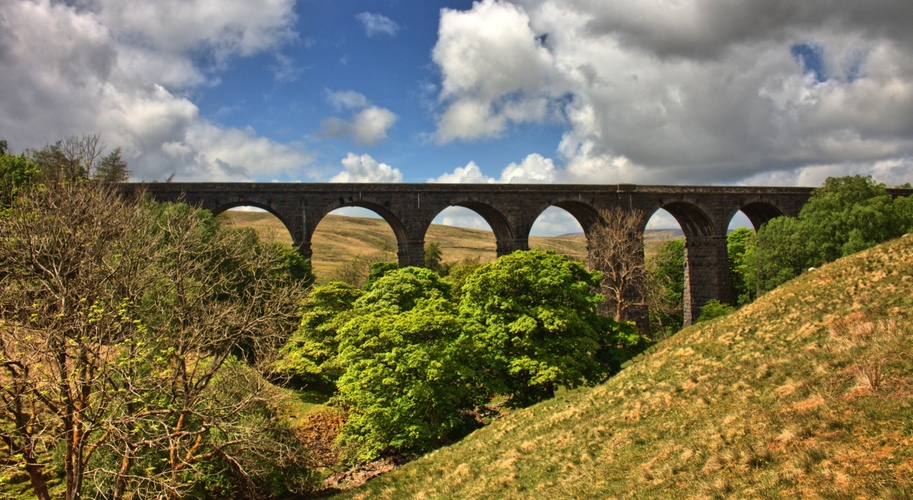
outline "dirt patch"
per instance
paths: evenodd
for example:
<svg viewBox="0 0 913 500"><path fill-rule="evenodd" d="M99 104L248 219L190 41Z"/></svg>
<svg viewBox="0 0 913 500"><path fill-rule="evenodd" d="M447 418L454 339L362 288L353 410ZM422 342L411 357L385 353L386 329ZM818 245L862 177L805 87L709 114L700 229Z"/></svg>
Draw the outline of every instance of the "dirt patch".
<svg viewBox="0 0 913 500"><path fill-rule="evenodd" d="M387 457L334 474L325 480L321 489L322 493L332 493L352 489L361 486L371 479L385 473L390 472L406 461L395 457Z"/></svg>

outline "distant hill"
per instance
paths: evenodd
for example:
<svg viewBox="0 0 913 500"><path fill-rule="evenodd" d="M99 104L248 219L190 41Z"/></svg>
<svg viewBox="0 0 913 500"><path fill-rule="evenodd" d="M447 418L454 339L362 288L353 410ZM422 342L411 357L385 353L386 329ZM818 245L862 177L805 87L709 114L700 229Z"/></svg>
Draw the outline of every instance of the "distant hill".
<svg viewBox="0 0 913 500"><path fill-rule="evenodd" d="M372 481L348 496L355 498L823 498L909 498L913 492L913 234L804 274L731 315L687 328L648 351L603 385L567 392L554 399L504 417L451 446L439 450Z"/></svg>
<svg viewBox="0 0 913 500"><path fill-rule="evenodd" d="M312 263L319 281L325 281L332 278L342 266L354 259L396 261L397 247L394 232L383 219L328 215L320 223L312 241L313 258ZM442 249L444 262L478 259L482 262L490 262L496 258L496 242L492 231L438 225L430 226L426 236L426 242L437 241ZM252 226L265 241L277 241L291 245L291 237L280 221L267 212L241 211L228 211L218 216L232 224ZM586 242L583 234L553 237L530 237L530 247L552 250L582 261L586 256Z"/></svg>
<svg viewBox="0 0 913 500"><path fill-rule="evenodd" d="M395 237L388 224L383 219L328 215L320 223L312 241L313 258L312 263L319 281L326 281L338 274L343 266L355 259L360 259L365 262L382 260L395 261L397 248ZM496 242L492 231L432 224L427 234L426 242L437 241L442 249L444 262L462 261L466 259L477 259L481 262L490 262L496 258ZM280 221L269 213L258 211L227 211L218 216L231 224L252 226L265 241L277 241L291 245L291 237ZM530 237L530 247L551 250L584 262L586 255L586 240L582 233L550 237ZM664 241L682 237L681 229L660 229L645 231L646 252L648 256L656 246Z"/></svg>

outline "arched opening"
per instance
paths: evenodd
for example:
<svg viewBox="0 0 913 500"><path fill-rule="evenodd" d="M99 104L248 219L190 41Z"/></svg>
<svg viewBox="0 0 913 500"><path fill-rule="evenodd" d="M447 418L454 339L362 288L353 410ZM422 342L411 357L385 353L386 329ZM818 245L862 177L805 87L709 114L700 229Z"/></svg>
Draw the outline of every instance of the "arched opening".
<svg viewBox="0 0 913 500"><path fill-rule="evenodd" d="M661 207L673 216L680 226L685 238L684 247L683 326L689 326L698 320L704 305L713 300L729 305L732 301L726 252L725 235L714 230L714 224L709 215L698 206L687 202L671 202Z"/></svg>
<svg viewBox="0 0 913 500"><path fill-rule="evenodd" d="M293 240L288 228L277 216L265 209L254 205L238 205L225 210L216 215L216 219L225 224L232 227L250 227L257 233L261 241L268 243L280 243L293 246Z"/></svg>
<svg viewBox="0 0 913 500"><path fill-rule="evenodd" d="M753 211L754 219L743 211L739 210L731 217L727 229L727 255L729 271L729 282L731 290L731 296L737 306L745 305L755 300L758 294L757 286L753 278L754 274L751 261L752 247L754 243L754 236L758 228L772 217L765 217L779 212L774 209L765 213L765 208L755 204L754 208L759 210ZM759 225L754 225L757 220Z"/></svg>
<svg viewBox="0 0 913 500"><path fill-rule="evenodd" d="M586 262L587 256L587 238L583 227L578 219L568 210L556 205L548 208L541 213L532 225L529 240L529 248L534 249L550 250L570 257L581 262Z"/></svg>
<svg viewBox="0 0 913 500"><path fill-rule="evenodd" d="M345 207L333 211L323 217L318 224L311 238L312 268L318 283L324 283L330 281L342 281L359 287L364 285L370 272L372 264L380 262L397 262L398 239L392 227L379 213L367 208L359 207Z"/></svg>
<svg viewBox="0 0 913 500"><path fill-rule="evenodd" d="M762 202L753 202L745 205L732 216L728 224L727 237L727 254L729 270L729 282L733 303L738 306L747 304L755 300L759 293L751 260L754 235L763 225L775 218L784 215L779 209L770 203Z"/></svg>
<svg viewBox="0 0 913 500"><path fill-rule="evenodd" d="M685 237L683 229L676 217L668 211L661 208L652 214L644 229L644 244L646 276L646 299L649 316L650 331L654 338L663 338L680 330L684 324L685 270Z"/></svg>
<svg viewBox="0 0 913 500"><path fill-rule="evenodd" d="M784 215L778 208L768 203L760 202L755 202L744 205L741 209L733 218L730 224L731 228L733 221L747 219L755 231L772 219ZM742 214L741 218L738 214Z"/></svg>
<svg viewBox="0 0 913 500"><path fill-rule="evenodd" d="M739 209L731 218L727 229L727 233L731 233L736 230L744 228L751 230L756 230L753 224L746 214Z"/></svg>
<svg viewBox="0 0 913 500"><path fill-rule="evenodd" d="M445 275L456 266L479 264L491 262L497 258L497 240L489 218L484 217L478 210L465 206L450 206L441 211L434 219L425 234L426 266Z"/></svg>

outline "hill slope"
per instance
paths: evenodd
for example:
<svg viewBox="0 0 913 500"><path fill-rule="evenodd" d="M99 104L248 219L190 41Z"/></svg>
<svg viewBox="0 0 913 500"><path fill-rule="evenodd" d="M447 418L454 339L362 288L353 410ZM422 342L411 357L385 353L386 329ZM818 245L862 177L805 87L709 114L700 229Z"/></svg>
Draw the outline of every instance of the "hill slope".
<svg viewBox="0 0 913 500"><path fill-rule="evenodd" d="M313 267L319 281L323 282L334 278L345 264L355 259L362 259L366 261L385 260L396 260L397 245L393 231L383 219L328 215L318 226L312 241ZM438 242L443 253L443 262L461 261L465 259L477 259L481 262L492 262L496 256L496 241L491 231L433 224L428 230L426 241ZM291 244L291 238L287 230L277 218L266 212L237 210L224 212L218 216L229 224L253 227L263 240ZM552 250L583 262L586 258L587 244L584 234L571 234L552 237L530 237L530 248ZM647 230L645 236L646 252L648 257L662 242L681 237L681 231L674 229Z"/></svg>
<svg viewBox="0 0 913 500"><path fill-rule="evenodd" d="M913 235L811 271L730 316L686 329L637 358L630 366L601 386L574 391L498 420L456 444L423 457L350 493L357 498L396 498L735 497L854 497L909 498L913 491Z"/></svg>
<svg viewBox="0 0 913 500"><path fill-rule="evenodd" d="M342 265L355 259L396 261L397 248L395 236L389 225L382 219L327 215L318 226L312 241L313 267L319 281L330 280ZM425 242L439 242L444 262L459 261L478 258L480 262L490 262L496 258L496 242L492 231L433 224L428 230ZM218 216L232 224L253 227L264 240L291 244L291 237L280 221L269 213L256 211L228 211ZM582 234L551 237L532 237L529 244L534 248L552 250L582 261L586 256L586 241Z"/></svg>

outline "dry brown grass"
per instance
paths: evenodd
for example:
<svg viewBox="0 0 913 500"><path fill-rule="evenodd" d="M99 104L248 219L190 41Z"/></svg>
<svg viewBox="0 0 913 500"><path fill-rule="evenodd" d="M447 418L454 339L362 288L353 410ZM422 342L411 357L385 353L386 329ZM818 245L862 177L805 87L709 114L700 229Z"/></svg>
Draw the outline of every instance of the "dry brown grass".
<svg viewBox="0 0 913 500"><path fill-rule="evenodd" d="M351 261L359 261L359 265L366 267L373 261L396 261L397 244L394 232L383 219L328 215L319 224L312 240L312 265L319 282L334 279ZM444 263L474 260L484 263L493 261L496 257L496 241L491 231L439 225L434 224L427 231L426 242L437 242L441 247ZM267 212L239 211L222 212L218 217L232 225L253 227L264 241L292 244L288 231L278 219ZM554 251L582 261L586 258L586 240L581 234L555 237L530 237L530 247Z"/></svg>
<svg viewBox="0 0 913 500"><path fill-rule="evenodd" d="M604 385L565 393L557 398L507 416L450 447L441 449L365 486L354 498L843 498L910 498L913 488L913 239L909 236L806 274L732 315L687 329L651 349Z"/></svg>

